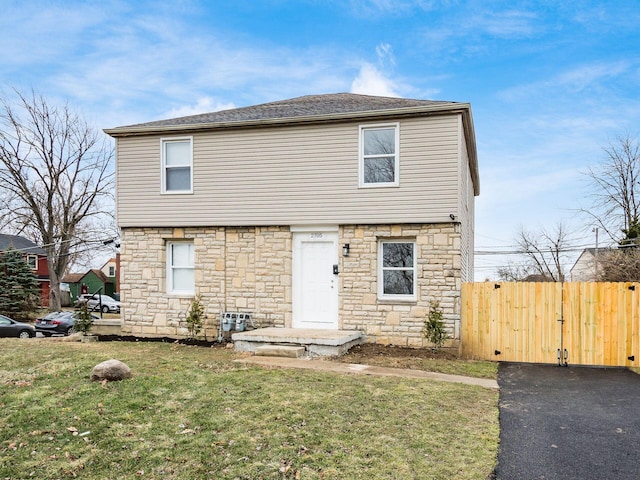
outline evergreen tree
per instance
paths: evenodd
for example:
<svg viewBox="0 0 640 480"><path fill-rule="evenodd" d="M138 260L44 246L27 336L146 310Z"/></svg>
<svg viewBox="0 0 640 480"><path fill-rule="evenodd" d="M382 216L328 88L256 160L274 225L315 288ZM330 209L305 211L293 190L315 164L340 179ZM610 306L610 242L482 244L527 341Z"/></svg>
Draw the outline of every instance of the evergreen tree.
<svg viewBox="0 0 640 480"><path fill-rule="evenodd" d="M39 307L40 295L38 283L32 270L24 258L24 254L14 249L10 249L0 253L0 312L17 320L25 320L30 318L31 314Z"/></svg>
<svg viewBox="0 0 640 480"><path fill-rule="evenodd" d="M629 247L633 248L637 247L640 243L640 220L638 216L634 216L630 221L628 228L622 229L622 232L626 235L619 243L621 247Z"/></svg>

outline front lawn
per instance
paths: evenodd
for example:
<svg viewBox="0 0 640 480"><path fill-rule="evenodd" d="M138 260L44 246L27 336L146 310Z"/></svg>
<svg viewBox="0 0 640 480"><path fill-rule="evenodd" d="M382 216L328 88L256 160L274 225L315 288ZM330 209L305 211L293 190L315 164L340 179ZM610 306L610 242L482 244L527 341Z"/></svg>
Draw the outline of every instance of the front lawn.
<svg viewBox="0 0 640 480"><path fill-rule="evenodd" d="M495 465L498 442L497 391L472 386L424 380L369 377L296 370L264 369L235 363L236 354L223 348L205 348L174 344L109 342L89 343L60 343L42 339L1 339L0 350L0 478L171 479L221 478L226 479L486 479ZM122 360L133 369L133 379L103 384L88 381L92 366L111 357Z"/></svg>

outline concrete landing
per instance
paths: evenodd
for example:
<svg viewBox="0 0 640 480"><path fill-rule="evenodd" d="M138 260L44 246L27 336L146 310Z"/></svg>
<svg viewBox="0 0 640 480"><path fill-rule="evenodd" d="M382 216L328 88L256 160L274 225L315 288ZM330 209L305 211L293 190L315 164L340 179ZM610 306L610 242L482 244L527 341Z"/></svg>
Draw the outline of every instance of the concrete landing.
<svg viewBox="0 0 640 480"><path fill-rule="evenodd" d="M365 339L362 333L358 331L282 328L274 327L269 327L250 331L233 333L232 338L236 352L250 352L255 353L257 348L261 347L279 345L304 347L306 356L338 356L345 353L354 346L364 343Z"/></svg>

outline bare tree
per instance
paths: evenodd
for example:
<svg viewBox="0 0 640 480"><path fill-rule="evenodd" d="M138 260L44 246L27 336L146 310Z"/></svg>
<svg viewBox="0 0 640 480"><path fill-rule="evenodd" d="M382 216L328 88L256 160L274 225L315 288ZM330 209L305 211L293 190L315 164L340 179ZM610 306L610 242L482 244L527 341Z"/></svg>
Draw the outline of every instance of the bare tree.
<svg viewBox="0 0 640 480"><path fill-rule="evenodd" d="M600 227L608 234L612 241L619 241L622 233L629 229L640 216L640 144L636 138L626 135L609 144L604 150L607 158L599 166L587 169L586 174L590 182L590 188L591 208L582 210Z"/></svg>
<svg viewBox="0 0 640 480"><path fill-rule="evenodd" d="M537 274L534 269L532 269L530 265L526 263L516 263L512 262L507 265L500 267L497 270L498 277L501 281L512 282L525 281L529 276Z"/></svg>
<svg viewBox="0 0 640 480"><path fill-rule="evenodd" d="M637 247L625 248L613 249L605 251L598 257L598 280L610 282L640 282L640 249Z"/></svg>
<svg viewBox="0 0 640 480"><path fill-rule="evenodd" d="M0 194L3 201L0 205L4 226L10 226L15 233L26 233L46 250L51 286L50 309L61 308L60 283L73 257L87 241L97 240L86 236L91 230L92 219L111 214L113 202L113 189L114 173L112 165L113 150L105 137L90 126L66 104L59 107L50 105L43 97L32 92L26 95L16 90L13 104L7 97L0 98Z"/></svg>
<svg viewBox="0 0 640 480"><path fill-rule="evenodd" d="M568 260L567 255L569 244L569 229L562 223L558 223L553 230L542 229L536 232L528 231L522 228L516 239L519 252L525 257L521 264L513 263L498 270L499 279L509 281L521 281L535 275L537 280L543 278L551 281L562 282L566 279L565 266Z"/></svg>

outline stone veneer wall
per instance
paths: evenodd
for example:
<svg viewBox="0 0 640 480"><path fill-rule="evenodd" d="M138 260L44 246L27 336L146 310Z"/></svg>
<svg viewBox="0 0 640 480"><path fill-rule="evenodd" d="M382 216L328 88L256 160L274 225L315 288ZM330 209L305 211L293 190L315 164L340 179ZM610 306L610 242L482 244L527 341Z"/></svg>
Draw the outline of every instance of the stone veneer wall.
<svg viewBox="0 0 640 480"><path fill-rule="evenodd" d="M292 235L289 226L281 227L153 228L125 228L122 232L121 250L123 334L150 336L182 336L188 334L184 320L192 297L166 294L166 242L170 240L192 239L194 243L196 292L202 295L207 314L206 333L209 338L217 338L219 312L224 311L252 312L256 325L290 327L292 319L291 273L292 269ZM460 313L460 234L455 224L425 225L341 226L339 243L350 243L350 257L340 257L341 265L339 310L340 328L360 330L375 337L375 342L423 347L422 326L432 300L439 300L451 335L458 336ZM415 239L417 246L418 301L413 302L380 302L377 297L377 263L378 239Z"/></svg>
<svg viewBox="0 0 640 480"><path fill-rule="evenodd" d="M183 336L187 334L185 319L192 297L166 294L166 241L188 239L194 241L196 292L202 295L206 315L205 332L208 338L218 337L219 315L221 311L251 312L257 326L283 326L291 324L291 234L288 227L221 228L123 228L121 242L121 289L123 326L122 333L145 336Z"/></svg>
<svg viewBox="0 0 640 480"><path fill-rule="evenodd" d="M359 330L374 336L377 343L411 346L418 347L427 345L422 333L424 321L429 311L430 300L439 301L450 337L459 339L461 274L460 239L458 224L427 224L423 225L388 225L380 226L362 225L341 227L341 243L350 243L350 257L342 257L342 295L340 301L341 328ZM378 240L395 239L415 239L417 254L417 302L393 302L378 300L377 264Z"/></svg>

